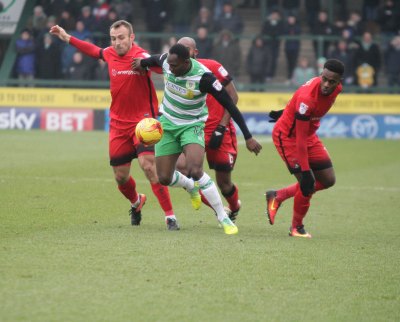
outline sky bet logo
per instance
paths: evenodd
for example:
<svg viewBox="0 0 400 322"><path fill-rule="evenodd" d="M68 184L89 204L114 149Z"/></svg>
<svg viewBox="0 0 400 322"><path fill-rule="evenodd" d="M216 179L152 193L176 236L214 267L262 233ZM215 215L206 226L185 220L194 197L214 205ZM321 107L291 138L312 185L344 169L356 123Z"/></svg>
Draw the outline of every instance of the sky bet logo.
<svg viewBox="0 0 400 322"><path fill-rule="evenodd" d="M30 130L35 128L39 128L40 122L40 113L39 109L19 109L21 108L16 109L12 108L13 109L6 109L0 108L0 130L9 129Z"/></svg>

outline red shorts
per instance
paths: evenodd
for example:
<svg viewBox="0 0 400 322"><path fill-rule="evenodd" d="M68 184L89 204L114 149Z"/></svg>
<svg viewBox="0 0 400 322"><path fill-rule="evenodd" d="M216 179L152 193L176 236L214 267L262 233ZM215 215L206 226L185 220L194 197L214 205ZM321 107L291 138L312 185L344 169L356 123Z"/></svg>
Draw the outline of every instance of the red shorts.
<svg viewBox="0 0 400 322"><path fill-rule="evenodd" d="M110 166L118 166L128 164L139 155L143 153L150 154L154 154L154 146L145 146L139 142L135 135L135 130L136 124L129 124L114 120L110 120L109 141L109 148Z"/></svg>
<svg viewBox="0 0 400 322"><path fill-rule="evenodd" d="M208 148L208 143L211 137L212 133L205 133L206 153L206 157L208 162L209 168L218 171L222 171L229 172L233 170L236 161L237 155L237 142L236 133L231 131L226 131L221 145L218 149L212 149Z"/></svg>
<svg viewBox="0 0 400 322"><path fill-rule="evenodd" d="M291 174L292 173L299 173L301 170L298 163L296 143L295 139L284 137L283 136L280 131L273 131L272 137L276 148L282 159L286 164ZM310 167L313 171L317 171L333 167L332 166L332 162L329 155L328 151L320 140L317 135L313 135L307 138L308 158Z"/></svg>

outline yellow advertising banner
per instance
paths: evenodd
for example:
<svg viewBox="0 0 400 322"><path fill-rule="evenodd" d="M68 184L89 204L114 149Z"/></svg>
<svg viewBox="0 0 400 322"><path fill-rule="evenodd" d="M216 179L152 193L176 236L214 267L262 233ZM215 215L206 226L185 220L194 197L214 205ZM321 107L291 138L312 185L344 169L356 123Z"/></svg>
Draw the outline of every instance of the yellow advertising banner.
<svg viewBox="0 0 400 322"><path fill-rule="evenodd" d="M106 109L110 107L111 98L109 90L101 89L59 89L37 88L18 88L2 87L0 90L0 107L49 108L73 108ZM400 95L370 94L342 94L338 96L335 104L331 110L332 113L347 114L400 114ZM238 106L242 112L248 112L263 113L275 109L283 109L291 97L293 93L262 93L240 92ZM158 90L157 94L160 100L163 92Z"/></svg>

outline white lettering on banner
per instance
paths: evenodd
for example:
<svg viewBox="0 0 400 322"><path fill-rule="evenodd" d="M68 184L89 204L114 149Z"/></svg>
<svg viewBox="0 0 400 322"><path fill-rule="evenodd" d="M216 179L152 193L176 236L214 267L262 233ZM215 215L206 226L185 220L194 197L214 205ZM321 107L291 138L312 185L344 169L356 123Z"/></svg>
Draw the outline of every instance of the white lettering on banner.
<svg viewBox="0 0 400 322"><path fill-rule="evenodd" d="M385 139L400 139L400 132L392 131L386 131L385 134Z"/></svg>
<svg viewBox="0 0 400 322"><path fill-rule="evenodd" d="M4 112L0 113L0 129L21 129L30 130L32 127L36 118L36 114L30 114L30 115L23 112L21 112L17 113L16 109L12 109L7 112Z"/></svg>
<svg viewBox="0 0 400 322"><path fill-rule="evenodd" d="M319 129L318 130L318 135L320 135L326 137L346 137L349 130L349 126L346 126L345 122L339 120L339 118L335 116L328 116L321 120L321 124Z"/></svg>
<svg viewBox="0 0 400 322"><path fill-rule="evenodd" d="M71 113L67 112L62 113L48 112L46 116L46 129L52 131L62 130L63 131L74 131L72 130L83 131L84 129L84 122L88 117L88 113Z"/></svg>
<svg viewBox="0 0 400 322"><path fill-rule="evenodd" d="M384 119L384 123L388 125L400 125L400 117L392 116L385 116Z"/></svg>

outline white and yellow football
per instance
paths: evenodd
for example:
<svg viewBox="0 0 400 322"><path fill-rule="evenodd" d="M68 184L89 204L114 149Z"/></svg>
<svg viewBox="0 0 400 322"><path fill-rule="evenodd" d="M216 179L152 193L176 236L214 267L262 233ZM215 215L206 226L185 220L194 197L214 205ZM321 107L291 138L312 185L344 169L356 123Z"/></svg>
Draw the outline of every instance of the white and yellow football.
<svg viewBox="0 0 400 322"><path fill-rule="evenodd" d="M137 125L135 131L136 136L139 140L142 143L146 145L153 145L157 143L161 140L163 133L163 129L161 123L157 120L153 118L143 118Z"/></svg>

